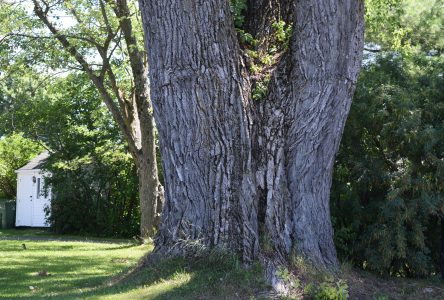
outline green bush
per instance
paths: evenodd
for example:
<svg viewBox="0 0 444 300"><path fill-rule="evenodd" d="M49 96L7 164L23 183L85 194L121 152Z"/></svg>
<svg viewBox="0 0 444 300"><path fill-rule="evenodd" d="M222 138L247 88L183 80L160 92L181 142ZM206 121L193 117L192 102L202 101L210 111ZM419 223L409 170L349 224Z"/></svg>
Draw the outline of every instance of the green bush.
<svg viewBox="0 0 444 300"><path fill-rule="evenodd" d="M367 65L361 74L335 167L331 198L331 205L335 230L335 241L340 258L353 262L357 266L376 271L384 274L414 277L428 275L438 271L440 230L439 218L444 212L444 123L444 80L442 74L444 62L441 56L419 56L404 57L396 55L381 55L375 62Z"/></svg>
<svg viewBox="0 0 444 300"><path fill-rule="evenodd" d="M243 14L244 12L247 8L247 1L245 0L230 0L230 4L233 16L234 22L236 28L240 28L243 26L245 19Z"/></svg>
<svg viewBox="0 0 444 300"><path fill-rule="evenodd" d="M46 182L52 186L52 206L49 212L49 221L57 232L72 233L86 233L105 236L131 236L139 233L139 208L137 174L132 158L128 153L128 148L110 114L102 103L97 91L91 84L86 76L73 73L68 76L55 80L34 96L24 97L27 101L14 109L14 124L45 145L50 149L51 155L44 168L53 175Z"/></svg>
<svg viewBox="0 0 444 300"><path fill-rule="evenodd" d="M313 299L318 300L347 300L349 295L348 292L348 286L344 281L340 280L336 282L329 281L325 281L321 283L314 293Z"/></svg>
<svg viewBox="0 0 444 300"><path fill-rule="evenodd" d="M42 151L43 151L43 147L39 144L31 140L26 138L20 133L14 133L0 138L0 198L15 199L16 195L17 177L15 171L26 164L31 159Z"/></svg>
<svg viewBox="0 0 444 300"><path fill-rule="evenodd" d="M81 157L72 159L68 161L62 160L63 154L54 154L50 159L47 168L53 175L48 181L52 188L53 197L51 208L48 212L50 222L55 231L59 233L85 233L103 236L131 237L138 234L140 221L138 190L138 181L135 167L129 154L125 153L121 147L109 148L100 148Z"/></svg>

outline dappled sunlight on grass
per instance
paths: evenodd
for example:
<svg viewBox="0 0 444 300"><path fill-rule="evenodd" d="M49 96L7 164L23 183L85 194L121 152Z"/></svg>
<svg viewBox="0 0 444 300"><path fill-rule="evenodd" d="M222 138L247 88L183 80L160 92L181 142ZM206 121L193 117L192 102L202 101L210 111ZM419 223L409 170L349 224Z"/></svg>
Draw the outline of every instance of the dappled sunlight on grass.
<svg viewBox="0 0 444 300"><path fill-rule="evenodd" d="M190 259L179 258L159 261L152 265L135 269L137 261L152 250L152 245L144 245L140 246L129 241L124 242L58 241L24 240L0 240L0 298L7 299L162 299L219 299L248 298L269 288L265 283L261 267L257 264L247 269L242 268L235 257L220 253L212 253L205 257ZM26 244L26 251L21 245ZM15 236L11 230L10 235Z"/></svg>
<svg viewBox="0 0 444 300"><path fill-rule="evenodd" d="M190 283L193 279L195 275L193 273L181 272L175 272L171 277L166 279L162 279L149 285L145 285L131 289L126 292L122 292L117 294L112 295L108 295L98 296L97 299L153 299L165 297L165 295L173 292L178 289L182 289L186 290L186 285Z"/></svg>
<svg viewBox="0 0 444 300"><path fill-rule="evenodd" d="M27 297L36 297L54 295L61 296L77 288L85 288L95 286L135 265L140 258L151 249L151 246L139 246L129 243L125 245L119 244L105 243L45 241L34 241L24 240L16 241L2 240L0 244L0 273L2 279L0 283L0 298ZM26 244L26 251L21 245Z"/></svg>

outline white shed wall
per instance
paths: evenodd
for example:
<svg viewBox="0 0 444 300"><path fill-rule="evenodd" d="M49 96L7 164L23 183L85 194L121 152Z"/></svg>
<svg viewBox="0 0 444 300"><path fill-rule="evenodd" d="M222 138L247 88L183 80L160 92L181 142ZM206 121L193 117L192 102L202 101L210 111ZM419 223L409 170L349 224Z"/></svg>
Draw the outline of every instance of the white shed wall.
<svg viewBox="0 0 444 300"><path fill-rule="evenodd" d="M17 171L17 197L16 220L16 226L43 227L49 227L46 221L45 207L50 207L50 190L46 196L43 194L44 186L44 177L48 177L48 174L42 174L41 170L37 169L32 170L25 170ZM40 193L38 193L38 189L40 189Z"/></svg>

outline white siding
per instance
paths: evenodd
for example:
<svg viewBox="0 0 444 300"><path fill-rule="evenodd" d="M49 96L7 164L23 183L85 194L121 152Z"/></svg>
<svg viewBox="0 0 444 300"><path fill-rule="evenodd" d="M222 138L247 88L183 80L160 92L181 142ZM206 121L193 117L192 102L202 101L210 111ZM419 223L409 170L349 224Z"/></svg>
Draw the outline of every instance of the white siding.
<svg viewBox="0 0 444 300"><path fill-rule="evenodd" d="M46 198L43 194L37 195L38 181L39 177L41 182L40 187L43 192L43 178L39 169L35 170L17 171L18 178L17 181L17 198L16 221L16 226L46 227L48 226L46 220L45 207L50 206L50 192Z"/></svg>

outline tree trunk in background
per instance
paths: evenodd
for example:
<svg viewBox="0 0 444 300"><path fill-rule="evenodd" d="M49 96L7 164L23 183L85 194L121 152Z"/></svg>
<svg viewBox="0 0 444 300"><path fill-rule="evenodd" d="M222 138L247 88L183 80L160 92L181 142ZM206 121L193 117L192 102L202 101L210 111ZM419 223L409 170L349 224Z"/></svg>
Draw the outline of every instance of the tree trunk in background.
<svg viewBox="0 0 444 300"><path fill-rule="evenodd" d="M244 26L246 31L253 35L256 39L261 41L259 48L259 50L263 50L267 48L269 44L273 39L273 23L279 21L283 21L287 23L291 23L293 1L283 0L247 0L247 6Z"/></svg>
<svg viewBox="0 0 444 300"><path fill-rule="evenodd" d="M246 262L263 256L271 263L270 274L274 274L276 264L287 264L292 254L301 255L320 268L336 270L338 266L330 218L329 199L333 164L349 109L360 65L363 45L363 1L354 0L334 1L283 1L249 1L250 7L256 7L253 16L247 17L246 24L252 24L251 17L263 18L261 28L270 28L266 23L274 21L269 12L283 12L270 6L287 7L284 15L292 17L293 32L289 48L274 68L266 99L253 103L251 99L251 78L246 70L236 38L228 1L206 0L140 0L150 67L151 92L162 154L165 179L165 202L161 228L156 240L156 251L171 254L187 255L194 252L197 246L223 247L240 254Z"/></svg>
<svg viewBox="0 0 444 300"><path fill-rule="evenodd" d="M148 141L151 139L148 146L143 149L142 153L136 158L138 167L138 181L140 205L140 233L142 237L152 237L154 233L155 222L156 220L157 205L159 194L158 190L159 188L159 183L158 179L156 158L154 138L154 134L145 137Z"/></svg>
<svg viewBox="0 0 444 300"><path fill-rule="evenodd" d="M136 110L134 114L138 121L138 127L134 132L140 131L135 136L137 148L137 152L135 154L138 167L140 207L141 214L140 221L140 233L142 237L153 237L157 210L157 205L159 194L159 186L155 140L155 131L150 94L150 90L148 76L148 69L145 54L138 49L138 45L130 18L131 12L128 6L127 0L116 0L114 10L120 24L127 47L130 65L134 81L134 99Z"/></svg>
<svg viewBox="0 0 444 300"><path fill-rule="evenodd" d="M158 203L160 185L158 180L155 141L155 134L149 88L148 71L144 52L139 50L131 19L132 13L128 6L127 0L105 1L99 1L98 5L101 7L101 16L106 22L106 39L102 36L80 36L74 37L87 41L92 41L90 47L97 48L102 60L100 72L96 71L97 67L90 64L77 44L71 42L69 35L65 35L63 29L58 29L55 24L51 22L49 14L53 8L46 1L33 0L35 14L41 20L62 46L67 53L78 63L81 70L86 73L99 92L128 145L129 150L137 167L139 183L139 195L141 216L140 233L142 237L149 237L153 235ZM110 46L111 40L124 39L128 57L132 78L131 86L127 87L117 79L119 75L115 74L111 65ZM118 19L119 27L115 32L108 20L110 16L105 8L107 2L111 7ZM117 31L121 30L121 37L116 38Z"/></svg>

